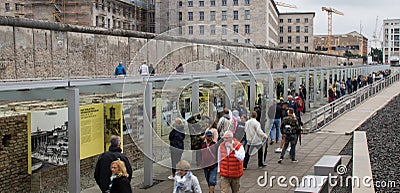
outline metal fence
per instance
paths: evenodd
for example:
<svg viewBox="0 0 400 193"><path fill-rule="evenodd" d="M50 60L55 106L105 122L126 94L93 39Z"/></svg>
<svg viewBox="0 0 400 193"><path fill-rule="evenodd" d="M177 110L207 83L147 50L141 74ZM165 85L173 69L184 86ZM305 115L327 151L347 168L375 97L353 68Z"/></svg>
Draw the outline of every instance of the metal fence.
<svg viewBox="0 0 400 193"><path fill-rule="evenodd" d="M371 97L372 97L379 93L384 89L388 87L394 83L400 80L400 73L396 71L394 74L373 83L373 84L365 86L350 94L348 94L340 98L317 109L310 112L308 119L304 120L304 125L309 128L309 132L315 132L320 130L326 126L326 125L335 120L348 111L353 109L355 107L364 102Z"/></svg>

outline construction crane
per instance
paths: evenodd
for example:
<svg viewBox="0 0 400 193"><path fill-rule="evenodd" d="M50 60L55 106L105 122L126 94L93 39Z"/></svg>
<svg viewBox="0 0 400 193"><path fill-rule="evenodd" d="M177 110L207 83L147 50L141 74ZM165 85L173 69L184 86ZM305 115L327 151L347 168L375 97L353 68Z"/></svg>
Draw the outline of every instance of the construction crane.
<svg viewBox="0 0 400 193"><path fill-rule="evenodd" d="M297 6L295 5L285 3L281 2L275 2L276 5L279 6L291 8L297 8Z"/></svg>
<svg viewBox="0 0 400 193"><path fill-rule="evenodd" d="M328 53L331 54L332 48L332 13L334 13L339 15L343 15L345 14L337 10L332 8L322 7L322 11L326 11L328 14Z"/></svg>

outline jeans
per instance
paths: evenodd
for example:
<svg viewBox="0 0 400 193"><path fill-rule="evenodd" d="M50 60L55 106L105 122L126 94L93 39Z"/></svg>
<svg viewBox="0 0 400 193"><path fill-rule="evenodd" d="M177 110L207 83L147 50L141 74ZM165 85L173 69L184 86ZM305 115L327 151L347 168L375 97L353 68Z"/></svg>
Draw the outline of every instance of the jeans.
<svg viewBox="0 0 400 193"><path fill-rule="evenodd" d="M284 146L281 153L280 159L283 159L286 151L289 145L289 142L291 148L289 153L290 155L290 157L293 161L295 158L295 151L298 138L298 134L291 134L290 136L286 135Z"/></svg>
<svg viewBox="0 0 400 193"><path fill-rule="evenodd" d="M246 168L247 168L248 163L250 158L250 154L253 150L254 148L258 149L258 166L260 166L264 165L263 158L263 146L261 145L248 145L247 148L248 146L245 156L244 163L243 167Z"/></svg>
<svg viewBox="0 0 400 193"><path fill-rule="evenodd" d="M275 140L274 134L275 132L274 133L274 128L276 128L276 141L279 141L280 135L280 130L281 120L279 119L271 119L270 122L271 120L270 127L270 138L271 140Z"/></svg>
<svg viewBox="0 0 400 193"><path fill-rule="evenodd" d="M219 167L215 167L211 169L205 168L204 171L205 176L208 186L216 186L217 182L217 168Z"/></svg>

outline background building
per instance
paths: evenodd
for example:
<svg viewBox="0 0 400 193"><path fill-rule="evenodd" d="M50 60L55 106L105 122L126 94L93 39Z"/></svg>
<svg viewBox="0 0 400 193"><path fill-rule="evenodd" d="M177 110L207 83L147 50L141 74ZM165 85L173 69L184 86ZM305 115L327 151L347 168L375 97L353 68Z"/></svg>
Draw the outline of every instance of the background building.
<svg viewBox="0 0 400 193"><path fill-rule="evenodd" d="M303 12L305 13L297 12L291 13L279 13L279 48L302 50L307 51L311 51L315 49L313 49L313 26L315 14L314 12Z"/></svg>
<svg viewBox="0 0 400 193"><path fill-rule="evenodd" d="M400 19L386 19L388 20L383 20L383 24L384 28L383 35L384 39L383 40L383 60L385 63L398 64L399 64L400 52Z"/></svg>
<svg viewBox="0 0 400 193"><path fill-rule="evenodd" d="M368 53L368 39L361 34L355 31L346 34L332 35L332 54L337 55L343 56L347 53L355 56L358 55L363 57L367 57ZM328 53L328 35L314 35L314 45L315 51L326 53Z"/></svg>
<svg viewBox="0 0 400 193"><path fill-rule="evenodd" d="M156 13L160 13L156 17L156 33L162 33L169 30L176 35L182 35L189 38L210 39L243 43L250 43L258 45L264 45L274 47L278 46L278 16L279 12L274 1L270 0L265 1L261 0L228 0L214 1L216 0L204 1L203 0L195 1L190 0L178 1L160 0L156 2Z"/></svg>
<svg viewBox="0 0 400 193"><path fill-rule="evenodd" d="M80 25L106 28L111 29L119 29L143 31L150 32L154 32L154 5L153 1L141 0L84 0L86 1L80 0L0 0L0 15L5 16L22 17L39 20L43 20L68 24Z"/></svg>

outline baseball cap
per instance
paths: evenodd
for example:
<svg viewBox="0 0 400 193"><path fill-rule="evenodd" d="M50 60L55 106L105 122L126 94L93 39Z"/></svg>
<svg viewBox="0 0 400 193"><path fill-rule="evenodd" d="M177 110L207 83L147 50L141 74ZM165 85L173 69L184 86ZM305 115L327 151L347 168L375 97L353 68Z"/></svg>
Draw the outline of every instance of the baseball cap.
<svg viewBox="0 0 400 193"><path fill-rule="evenodd" d="M213 133L210 131L208 131L204 134L207 136L213 136Z"/></svg>

